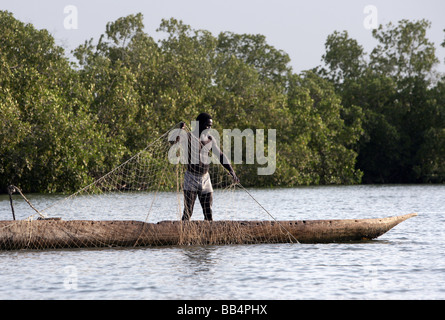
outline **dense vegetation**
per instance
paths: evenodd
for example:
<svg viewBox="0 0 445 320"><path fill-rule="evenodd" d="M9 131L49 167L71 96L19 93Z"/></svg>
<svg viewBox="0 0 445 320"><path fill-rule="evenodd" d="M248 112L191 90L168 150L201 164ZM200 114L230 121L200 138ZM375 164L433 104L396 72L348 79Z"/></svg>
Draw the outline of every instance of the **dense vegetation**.
<svg viewBox="0 0 445 320"><path fill-rule="evenodd" d="M160 42L145 33L141 14L127 16L107 24L105 32L98 40L91 39L74 51L75 62L70 61L48 32L20 22L10 12L0 11L0 190L4 192L9 184L15 184L27 192L71 192L107 172L181 120L190 121L200 112L207 111L213 115L216 129L230 128L277 129L277 170L273 176L257 176L253 166L239 165L235 168L245 186L291 186L313 184L410 183L445 182L445 78L435 72L438 62L433 44L426 37L429 21L401 21L396 25L381 26L372 33L379 43L369 55L365 53L362 46L345 32L335 32L328 37L321 65L299 74L293 73L288 54L268 44L264 36L224 32L216 36L205 30L196 30L174 19L164 20L158 30L163 36Z"/></svg>

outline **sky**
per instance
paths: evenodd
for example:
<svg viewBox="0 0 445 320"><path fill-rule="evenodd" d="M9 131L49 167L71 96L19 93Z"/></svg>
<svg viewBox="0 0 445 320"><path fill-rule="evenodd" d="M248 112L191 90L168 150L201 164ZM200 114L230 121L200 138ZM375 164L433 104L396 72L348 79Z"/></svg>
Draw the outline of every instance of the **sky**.
<svg viewBox="0 0 445 320"><path fill-rule="evenodd" d="M357 40L369 54L377 43L372 36L372 27L381 24L385 25L390 22L394 24L403 19L415 20L428 19L432 24L427 37L436 44L436 53L440 61L438 71L445 72L445 49L439 45L445 40L445 0L439 0L311 0L302 1L290 0L166 0L40 0L0 0L0 9L12 12L17 19L27 23L32 23L37 29L47 29L56 39L57 44L64 47L68 55L75 48L91 38L98 40L99 36L104 33L106 24L128 14L143 13L144 19L145 31L156 40L162 39L162 34L156 31L163 19L175 18L189 25L194 29L203 29L212 32L216 37L220 32L229 31L241 34L265 34L268 43L289 54L294 72L300 72L320 65L327 36L335 31L348 31L350 37Z"/></svg>

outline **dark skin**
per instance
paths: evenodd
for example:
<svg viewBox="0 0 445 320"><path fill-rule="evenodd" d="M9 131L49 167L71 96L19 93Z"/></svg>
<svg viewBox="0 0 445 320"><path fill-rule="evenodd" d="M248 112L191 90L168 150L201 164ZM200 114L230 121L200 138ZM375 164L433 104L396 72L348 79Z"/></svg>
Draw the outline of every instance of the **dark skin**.
<svg viewBox="0 0 445 320"><path fill-rule="evenodd" d="M219 154L220 162L233 178L235 183L239 183L240 181L230 164L230 162L215 143L212 147L215 153ZM213 119L208 119L207 121L199 124L199 137L193 137L200 140L201 147L206 145L212 141L212 136L207 136L203 139L201 136L202 132L209 129L213 126ZM208 166L202 163L198 164L192 164L189 152L189 164L188 169L190 172L202 174L208 172ZM181 129L185 129L185 124L181 122L180 127ZM189 150L191 150L190 139L192 138L189 134ZM177 143L179 140L179 136L178 138Z"/></svg>
<svg viewBox="0 0 445 320"><path fill-rule="evenodd" d="M182 219L186 221L190 220L193 210L194 205L197 196L199 200L204 214L204 219L207 221L213 221L212 213L213 193L206 193L184 190L184 211ZM219 153L220 162L231 175L235 183L239 183L239 180L225 155L221 151L215 143L212 147L214 152ZM209 166L200 162L199 164L192 164L189 160L189 164L187 170L193 173L200 174L205 174L208 172ZM199 124L199 136L201 137L202 131L209 129L213 126L213 119L207 119L206 121ZM207 136L200 139L200 148L212 142L212 136ZM192 138L189 134L189 146ZM186 128L183 123L180 128ZM190 153L189 158L190 160Z"/></svg>

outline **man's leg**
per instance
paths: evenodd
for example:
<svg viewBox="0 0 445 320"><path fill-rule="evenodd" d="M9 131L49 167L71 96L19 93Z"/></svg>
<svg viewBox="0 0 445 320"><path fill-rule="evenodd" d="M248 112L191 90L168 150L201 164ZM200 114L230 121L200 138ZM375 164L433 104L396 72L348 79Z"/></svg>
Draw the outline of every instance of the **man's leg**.
<svg viewBox="0 0 445 320"><path fill-rule="evenodd" d="M182 220L185 221L189 221L191 218L193 211L194 205L196 198L197 193L192 191L184 190L184 210Z"/></svg>
<svg viewBox="0 0 445 320"><path fill-rule="evenodd" d="M213 194L213 192L208 192L210 193L198 193L199 200L202 207L203 212L204 216L204 219L208 221L212 221L213 219L212 214Z"/></svg>

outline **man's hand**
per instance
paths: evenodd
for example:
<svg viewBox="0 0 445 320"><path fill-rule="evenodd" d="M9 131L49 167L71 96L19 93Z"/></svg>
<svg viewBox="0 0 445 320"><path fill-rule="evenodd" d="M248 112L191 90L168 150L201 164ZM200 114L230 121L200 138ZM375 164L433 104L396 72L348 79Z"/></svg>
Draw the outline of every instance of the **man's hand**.
<svg viewBox="0 0 445 320"><path fill-rule="evenodd" d="M240 181L238 177L237 176L234 171L231 171L230 174L232 177L235 183L236 184L240 183Z"/></svg>
<svg viewBox="0 0 445 320"><path fill-rule="evenodd" d="M179 125L179 129L183 130L187 129L186 128L185 122L180 122ZM180 141L180 136L179 134L176 138L175 142L171 142L172 144L177 143Z"/></svg>

